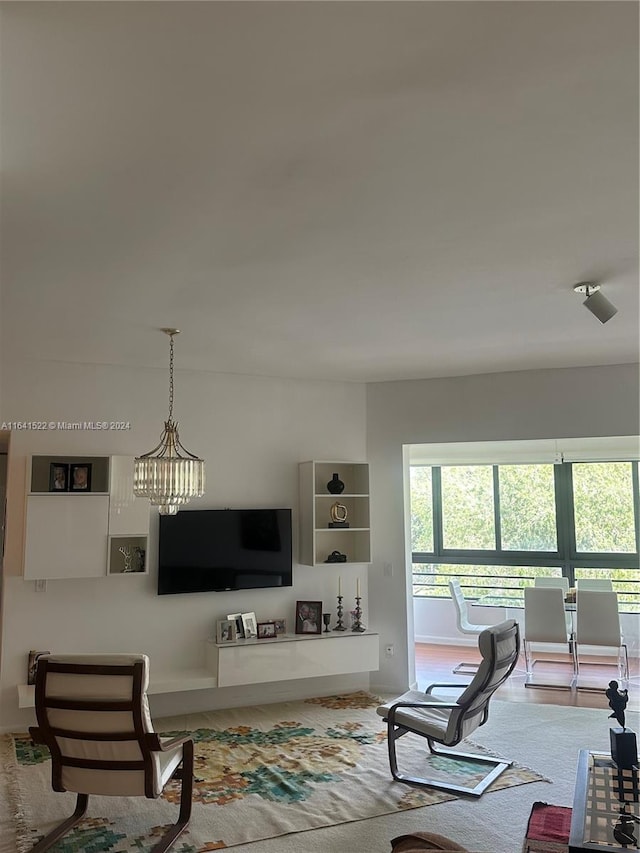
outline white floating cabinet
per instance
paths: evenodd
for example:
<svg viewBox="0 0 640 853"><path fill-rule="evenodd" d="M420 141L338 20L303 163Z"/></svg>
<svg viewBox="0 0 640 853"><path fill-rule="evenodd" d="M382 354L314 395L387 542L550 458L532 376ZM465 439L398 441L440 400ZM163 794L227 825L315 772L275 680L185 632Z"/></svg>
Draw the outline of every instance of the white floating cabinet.
<svg viewBox="0 0 640 853"><path fill-rule="evenodd" d="M347 563L371 563L371 553L369 483L369 467L367 463L344 462L326 462L308 461L299 464L299 497L300 545L299 560L301 564L314 566L324 564L331 553L336 550L345 555ZM346 507L348 527L331 527L331 508L336 501ZM344 483L344 492L333 495L328 489L328 483L333 480L334 473Z"/></svg>
<svg viewBox="0 0 640 853"><path fill-rule="evenodd" d="M126 546L130 549L132 573L146 573L149 520L149 502L133 495L133 457L111 456L94 457L50 456L31 456L27 476L28 492L26 496L24 565L23 576L25 580L101 577L116 574L125 574L125 558L119 549ZM66 468L68 481L74 465L90 466L89 488L85 490L71 491L55 488L52 466Z"/></svg>

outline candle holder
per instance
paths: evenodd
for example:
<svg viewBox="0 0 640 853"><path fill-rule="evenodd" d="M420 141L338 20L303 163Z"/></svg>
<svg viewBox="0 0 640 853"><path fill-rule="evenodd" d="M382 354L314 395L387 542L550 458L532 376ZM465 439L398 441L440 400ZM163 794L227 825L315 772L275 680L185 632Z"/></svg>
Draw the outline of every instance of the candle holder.
<svg viewBox="0 0 640 853"><path fill-rule="evenodd" d="M324 633L329 633L330 631L329 627L331 620L331 613L323 613L322 617L325 627Z"/></svg>
<svg viewBox="0 0 640 853"><path fill-rule="evenodd" d="M361 620L362 610L360 606L361 598L360 596L356 596L355 601L356 601L355 616L351 631L356 632L365 632L366 630L365 626L362 625Z"/></svg>
<svg viewBox="0 0 640 853"><path fill-rule="evenodd" d="M343 599L343 595L338 595L337 598L338 603L337 606L337 626L332 630L337 631L343 631L347 630L342 621L343 609L342 603Z"/></svg>

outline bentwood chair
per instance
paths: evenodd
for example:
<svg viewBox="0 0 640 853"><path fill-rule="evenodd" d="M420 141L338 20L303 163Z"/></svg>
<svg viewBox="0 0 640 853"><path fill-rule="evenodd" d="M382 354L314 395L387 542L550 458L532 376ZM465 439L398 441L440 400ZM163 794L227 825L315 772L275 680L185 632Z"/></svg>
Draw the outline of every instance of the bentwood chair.
<svg viewBox="0 0 640 853"><path fill-rule="evenodd" d="M563 590L559 587L534 586L524 588L524 629L523 644L525 657L527 678L524 687L546 687L571 689L577 674L575 651L571 629L567 627ZM568 684L543 683L532 680L534 666L538 661L532 658L531 643L544 643L568 645L571 653L573 672L572 678ZM550 661L546 663L566 663L566 661Z"/></svg>
<svg viewBox="0 0 640 853"><path fill-rule="evenodd" d="M478 642L482 660L472 681L468 685L441 683L431 684L425 692L411 691L378 707L377 712L387 722L389 762L392 776L396 781L480 797L486 788L512 763L478 754L436 749L434 743L452 748L486 722L489 715L489 701L497 689L507 680L517 663L520 646L519 628L516 620L507 620L497 625L488 627L480 634ZM448 780L422 778L399 772L395 741L409 733L425 738L432 754L458 760L466 764L470 762L490 767L488 773L472 789ZM457 700L437 697L433 691L437 688L448 691L462 691Z"/></svg>
<svg viewBox="0 0 640 853"><path fill-rule="evenodd" d="M31 737L37 743L47 745L51 754L53 791L77 793L76 809L72 815L43 838L32 848L31 853L44 853L81 821L87 810L89 795L159 797L168 781L174 776L182 779L179 818L155 845L149 853L165 853L186 828L191 814L193 782L193 741L188 737L162 739L154 732L147 701L149 662L145 655L47 655L39 658L36 677L35 700L38 726L30 728Z"/></svg>
<svg viewBox="0 0 640 853"><path fill-rule="evenodd" d="M468 615L468 606L461 587L460 583L457 579L453 578L449 580L449 587L456 614L456 622L458 630L464 634L471 634L477 636L488 627L486 624L475 624L470 622ZM478 669L479 664L472 662L461 662L453 669L453 673L472 674Z"/></svg>
<svg viewBox="0 0 640 853"><path fill-rule="evenodd" d="M576 599L576 622L575 643L576 671L579 676L580 659L579 650L582 645L609 647L615 650L620 681L627 681L629 677L628 651L621 632L617 592L611 591L585 590L578 589ZM596 664L592 661L589 665L611 665L606 663ZM577 689L589 689L576 683Z"/></svg>

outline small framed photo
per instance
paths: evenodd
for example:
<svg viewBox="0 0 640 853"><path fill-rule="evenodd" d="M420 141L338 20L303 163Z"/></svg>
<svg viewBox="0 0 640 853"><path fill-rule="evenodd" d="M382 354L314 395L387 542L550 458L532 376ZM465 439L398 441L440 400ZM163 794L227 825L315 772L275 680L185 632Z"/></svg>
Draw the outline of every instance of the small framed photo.
<svg viewBox="0 0 640 853"><path fill-rule="evenodd" d="M49 485L49 492L64 492L68 490L69 486L69 467L68 463L54 462L50 464Z"/></svg>
<svg viewBox="0 0 640 853"><path fill-rule="evenodd" d="M296 617L295 634L320 634L322 629L322 601L296 601Z"/></svg>
<svg viewBox="0 0 640 853"><path fill-rule="evenodd" d="M225 619L227 620L218 620L217 624L216 637L217 643L235 642L236 638L236 625L235 620Z"/></svg>
<svg viewBox="0 0 640 853"><path fill-rule="evenodd" d="M283 618L278 618L273 620L275 626L276 632L276 636L286 635L286 620Z"/></svg>
<svg viewBox="0 0 640 853"><path fill-rule="evenodd" d="M245 639L257 637L257 625L255 611L241 614L244 635Z"/></svg>
<svg viewBox="0 0 640 853"><path fill-rule="evenodd" d="M235 622L236 630L236 638L241 639L245 637L244 632L241 613L227 615L227 619Z"/></svg>
<svg viewBox="0 0 640 853"><path fill-rule="evenodd" d="M30 685L34 685L36 680L36 672L39 658L44 655L50 654L50 651L42 651L30 650L28 657L27 684Z"/></svg>
<svg viewBox="0 0 640 853"><path fill-rule="evenodd" d="M257 622L257 639L276 638L276 627L275 622L271 621L265 622Z"/></svg>
<svg viewBox="0 0 640 853"><path fill-rule="evenodd" d="M91 491L91 473L92 465L89 463L84 463L80 464L70 464L69 487L70 491Z"/></svg>

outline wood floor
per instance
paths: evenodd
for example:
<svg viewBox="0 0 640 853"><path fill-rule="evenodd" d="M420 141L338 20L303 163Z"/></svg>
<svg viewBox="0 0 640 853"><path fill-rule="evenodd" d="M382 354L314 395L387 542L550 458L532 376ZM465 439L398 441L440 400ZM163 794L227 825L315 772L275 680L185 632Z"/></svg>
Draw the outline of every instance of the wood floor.
<svg viewBox="0 0 640 853"><path fill-rule="evenodd" d="M496 697L504 700L608 709L608 701L604 694L611 679L617 679L615 666L590 665L581 662L580 673L580 683L594 690L574 690L524 687L526 676L523 658L504 686L496 693ZM416 643L415 648L416 675L419 689L423 690L430 684L436 682L453 682L468 683L470 676L454 675L451 670L461 662L478 662L479 656L476 649L466 646L462 647ZM549 683L570 683L573 668L568 654L560 664L551 662L563 656L535 655L541 661L534 666L534 680ZM630 673L628 711L640 711L640 662L638 658L629 659Z"/></svg>

